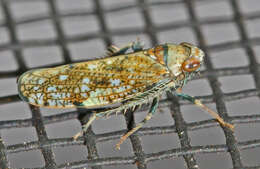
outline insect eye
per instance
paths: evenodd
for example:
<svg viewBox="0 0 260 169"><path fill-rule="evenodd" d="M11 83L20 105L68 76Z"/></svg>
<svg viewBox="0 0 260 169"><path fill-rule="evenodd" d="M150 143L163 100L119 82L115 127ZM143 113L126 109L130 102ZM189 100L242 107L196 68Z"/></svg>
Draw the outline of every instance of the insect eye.
<svg viewBox="0 0 260 169"><path fill-rule="evenodd" d="M200 67L200 61L194 57L192 57L184 61L184 63L182 65L182 70L188 72L192 72L196 70Z"/></svg>

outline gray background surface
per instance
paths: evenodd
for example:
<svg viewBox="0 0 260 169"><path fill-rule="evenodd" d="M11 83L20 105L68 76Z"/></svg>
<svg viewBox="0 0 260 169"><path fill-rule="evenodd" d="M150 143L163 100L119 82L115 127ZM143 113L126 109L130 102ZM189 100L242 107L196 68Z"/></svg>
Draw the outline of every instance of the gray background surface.
<svg viewBox="0 0 260 169"><path fill-rule="evenodd" d="M94 1L86 0L55 0L56 6L61 16L60 20L63 31L67 39L66 45L74 62L103 56L107 45L103 38L106 34L116 46L123 46L139 37L144 42L146 48L151 47L152 42L148 34L142 31L146 25L140 8L134 5L139 1L129 0L120 1L114 0L106 0L100 1L101 7L108 12L104 15L107 33L102 30L99 17L92 12L95 6ZM28 69L63 64L63 58L60 46L52 42L58 37L50 12L47 1L41 0L34 1L28 0L13 0L7 1L1 0L2 4L8 4L9 9L16 24L17 44L12 44L12 39L9 34L9 30L5 23L5 18L3 6L0 2L0 72L2 76L6 72L15 72L19 67L16 61L14 50L17 46L24 47L21 55ZM169 5L152 5L164 1L147 1L150 5L144 8L148 11L155 28L165 28L155 33L159 43L169 42L174 43L187 42L198 44L194 30L189 26L190 20L185 3L175 0L171 1L180 2ZM206 42L210 46L241 40L237 25L231 21L225 23L200 25ZM249 60L244 48L238 46L230 49L218 50L209 50L208 56L216 69L249 66ZM228 0L194 0L196 12L200 21L209 21L213 18L232 18L234 12ZM141 135L141 141L144 153L153 153L180 147L180 142L177 133L158 135ZM221 128L217 126L188 132L190 140L192 146L225 144L225 137ZM21 128L1 129L1 136L5 146L27 143L38 140L37 133L34 127L25 127ZM218 77L223 93L229 93L256 88L252 74L248 74L229 76L222 76ZM40 150L31 150L31 151L7 154L11 168L44 167L44 160ZM227 111L230 116L259 114L260 106L259 97L255 96L226 102ZM87 148L83 145L73 145L64 147L56 147L52 149L58 165L87 159L88 155ZM195 155L199 168L208 169L232 168L232 162L228 153L214 153L204 154L200 153ZM73 119L45 125L48 138L62 138L71 137L82 128L77 119ZM31 111L28 105L21 101L0 104L0 121L31 118ZM118 140L107 141L96 143L99 157L122 157L134 156L129 138L121 147L119 151L114 148ZM94 122L92 126L94 133L98 134L126 129L126 123L122 114L105 119L100 119ZM235 135L239 142L255 139L260 139L260 122L250 124L236 124ZM191 81L184 87L183 92L194 96L212 95L212 91L207 79L203 78ZM148 122L145 127L174 125L174 121L167 106L162 104L153 119ZM172 168L181 169L186 167L183 157L165 159L153 161L147 164L148 169L165 169ZM181 109L183 117L187 123L210 119L211 116L192 105L182 105ZM17 94L16 77L0 76L0 97L5 97ZM241 150L242 162L247 166L255 166L260 165L260 147L251 149ZM240 9L243 15L260 12L260 0L239 0ZM251 38L260 38L260 17L255 19L245 21L247 34ZM62 110L41 108L40 110L43 116L48 116L73 110ZM138 168L135 164L129 165L104 166L101 168ZM141 121L147 111L139 111L134 114L136 122ZM260 47L257 43L251 46L260 63ZM90 15L80 14L70 17L65 16L69 13L90 13ZM125 9L113 12L115 7L133 6ZM125 30L133 30L131 34L117 33ZM167 28L177 24L184 25L174 29ZM215 104L207 104L211 109L216 110ZM32 40L35 44L29 44Z"/></svg>

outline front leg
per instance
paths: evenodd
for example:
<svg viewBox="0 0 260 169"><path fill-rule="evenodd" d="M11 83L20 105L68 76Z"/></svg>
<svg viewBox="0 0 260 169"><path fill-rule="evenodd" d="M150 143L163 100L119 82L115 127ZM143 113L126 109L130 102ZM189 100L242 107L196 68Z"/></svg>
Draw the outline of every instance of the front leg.
<svg viewBox="0 0 260 169"><path fill-rule="evenodd" d="M126 54L126 53L130 48L135 52L137 52L143 50L143 46L141 41L140 43L139 37L135 42L132 42L127 45L123 47L119 48L113 45L112 44L109 48L108 46L107 53L106 55L109 56L115 56L117 55Z"/></svg>
<svg viewBox="0 0 260 169"><path fill-rule="evenodd" d="M203 104L202 104L200 100L196 99L193 97L186 94L180 93L175 92L177 91L171 91L171 93L175 95L184 100L186 100L194 104L202 109L206 111L218 121L221 125L229 128L233 131L234 127L235 126L226 122L215 112Z"/></svg>

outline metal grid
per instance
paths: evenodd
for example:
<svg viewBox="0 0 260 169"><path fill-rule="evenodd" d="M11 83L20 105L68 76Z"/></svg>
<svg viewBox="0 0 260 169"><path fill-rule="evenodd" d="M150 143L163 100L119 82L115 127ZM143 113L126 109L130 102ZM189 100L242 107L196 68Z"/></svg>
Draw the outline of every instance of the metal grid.
<svg viewBox="0 0 260 169"><path fill-rule="evenodd" d="M115 4L110 9L105 9L101 1L97 0L92 0L93 8L89 10L80 10L64 11L60 12L57 7L57 1L53 0L38 0L45 2L48 7L48 15L38 15L21 18L17 20L14 17L11 3L27 3L33 1L27 0L1 0L0 7L4 17L1 23L0 19L0 28L5 28L8 33L10 41L8 42L0 43L0 52L8 51L12 52L18 65L18 69L9 71L1 70L0 75L1 79L16 77L22 73L29 69L25 61L23 54L23 50L28 48L50 46L58 46L61 52L62 58L62 63L44 65L47 66L52 66L74 62L68 47L69 43L87 41L94 39L102 39L106 46L112 44L112 37L130 35L145 34L153 46L159 43L158 36L158 32L188 28L192 29L199 46L207 53L205 64L205 69L200 78L206 78L212 91L212 95L206 95L197 97L205 103L216 103L217 111L222 118L237 125L243 123L247 124L258 123L260 119L259 111L254 114L238 115L231 116L226 106L227 102L250 97L260 97L260 76L259 65L254 47L260 44L260 39L256 37L249 37L245 22L252 20L256 20L260 18L260 10L255 12L246 13L242 13L240 1L232 0L224 0L230 5L233 15L229 17L215 16L202 19L198 16L198 12L195 7L197 2L206 3L210 3L209 0L199 0L193 1L189 0L155 1L150 2L145 0L129 1L129 3ZM167 98L160 100L160 106L169 108L175 123L174 125L150 127L145 127L135 134L130 137L133 154L125 157L120 156L100 157L97 147L97 143L117 140L127 130L120 130L97 135L91 128L85 135L85 137L75 142L70 138L48 138L46 130L46 124L50 124L77 118L79 112L85 113L89 110L79 110L46 116L42 116L40 109L30 106L31 114L31 118L26 119L8 120L0 121L0 129L10 128L35 127L37 134L38 140L19 144L10 145L6 145L1 137L0 144L0 168L8 168L10 164L8 157L11 154L34 150L40 150L45 163L43 167L37 168L74 168L89 167L95 169L104 168L110 165L114 166L131 164L140 169L149 168L148 164L154 161L165 159L171 159L179 157L183 157L186 165L189 169L201 168L197 159L197 154L228 152L230 159L232 168L236 169L255 168L260 168L260 164L248 165L242 158L241 151L245 149L251 149L260 147L260 139L254 138L250 140L240 142L230 130L223 129L226 140L225 144L193 146L190 142L189 132L192 131L206 129L218 125L215 120L206 120L188 123L185 121L181 112L181 106L189 104L167 94ZM26 24L33 24L47 19L50 19L57 35L55 39L47 39L19 40L17 31L17 27ZM140 11L144 26L141 28L126 28L113 30L109 29L106 19L107 14L115 12L119 13L136 7ZM79 17L82 19L90 15L94 15L101 31L72 36L66 36L60 19L68 17ZM249 66L214 68L211 57L209 56L212 52L223 51L237 48L243 48L249 61ZM144 151L140 137L146 135L163 135L169 133L177 133L180 141L180 147L157 152L147 153ZM239 34L239 40L230 41L226 41L216 44L208 44L205 39L207 38L203 32L202 27L209 25L225 24L226 23L234 23ZM175 6L180 4L184 5L188 16L188 20L155 25L151 14L150 7L159 7L165 5ZM225 76L246 75L248 74L252 75L255 85L254 89L241 90L227 93L223 92L219 84L219 78ZM87 159L60 164L56 163L56 158L53 148L58 147L67 147L72 145L86 145L88 153ZM0 105L8 104L20 101L17 94L0 96ZM132 113L128 113L125 119L127 124L133 120ZM85 116L80 117L82 123L88 120L88 114ZM146 110L149 108L145 105L141 110ZM1 60L6 56L2 55Z"/></svg>

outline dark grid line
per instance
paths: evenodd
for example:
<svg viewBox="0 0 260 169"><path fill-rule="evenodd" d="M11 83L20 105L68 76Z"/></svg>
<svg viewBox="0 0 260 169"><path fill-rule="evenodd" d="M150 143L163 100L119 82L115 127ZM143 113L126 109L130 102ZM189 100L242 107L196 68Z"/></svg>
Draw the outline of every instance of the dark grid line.
<svg viewBox="0 0 260 169"><path fill-rule="evenodd" d="M139 139L139 135L134 134L129 137L132 145L133 150L135 155L135 159L134 163L136 164L138 169L146 169L147 167L147 162L145 160L145 154L142 147L140 137ZM125 119L128 125L127 126L128 130L130 130L134 125L135 127L134 117L133 112L135 111L130 110L126 113L125 118Z"/></svg>
<svg viewBox="0 0 260 169"><path fill-rule="evenodd" d="M1 134L0 136L0 168L8 168L8 163L5 145L4 146L3 140Z"/></svg>
<svg viewBox="0 0 260 169"><path fill-rule="evenodd" d="M158 160L158 158L162 159L181 156L183 155L197 153L209 153L224 152L228 152L228 148L227 145L223 144L219 144L217 145L193 146L190 148L176 148L162 151L154 153L149 153L145 154L146 160L146 162L151 161ZM21 144L11 145L7 147L6 152L9 153L14 153L32 150L41 148L46 147L65 147L69 145L81 145L83 144L78 141L79 142L71 142L71 138L61 138L57 139L49 140L41 144L39 141L29 142L31 143ZM256 140L245 141L241 142L238 143L238 147L242 150L254 148L260 146L260 139L256 139ZM97 158L95 159L91 159L87 160L93 162L97 160L101 162L106 158ZM141 136L145 129L142 129L141 132L136 134ZM120 134L116 133L118 137L114 137L112 140L119 138ZM121 157L121 159L129 159L133 157L131 157ZM160 134L158 131L155 135L162 134L162 130ZM171 129L176 126L171 126L170 129ZM161 156L160 157L156 156L156 154ZM120 157L115 157L116 160ZM125 131L125 130L121 132L122 133L126 132ZM176 131L175 131L171 133L176 133ZM133 161L134 164L137 161Z"/></svg>
<svg viewBox="0 0 260 169"><path fill-rule="evenodd" d="M71 10L63 11L59 12L59 16L60 18L67 17L65 18L72 17L87 17L87 16L95 14L94 10L87 11L78 9L80 10ZM22 24L29 23L33 22L34 23L40 22L44 20L48 20L52 18L51 17L50 15L43 14L39 14L31 17L29 16L25 18L21 18L18 20L13 22L17 25ZM103 12L107 14L108 13L112 13L130 10L138 7L138 5L134 4L125 4L127 5L116 7L112 7L109 9L103 9ZM201 24L206 23L218 24L219 23L233 22L233 18L225 17L216 17L218 18L213 17L213 18L210 17L198 22ZM149 7L154 6L162 6L173 5L182 4L182 0L178 1L166 1L154 2L147 3L145 4ZM247 14L243 17L248 20L253 19L258 19L259 17L259 12L253 12L249 14ZM203 1L208 3L212 3L212 1L206 0L196 0L196 2L198 2ZM5 25L5 23L0 23L0 27ZM170 24L175 25L180 25L178 24L172 23ZM189 24L189 22L185 22L185 25ZM227 0L223 0L221 1L225 1ZM11 1L13 0L8 0Z"/></svg>
<svg viewBox="0 0 260 169"><path fill-rule="evenodd" d="M95 5L95 12L98 19L101 30L100 31L98 34L100 34L104 41L106 46L110 46L112 43L110 35L110 31L109 33L107 25L105 18L104 13L102 6L100 2L100 0L93 0L93 4Z"/></svg>
<svg viewBox="0 0 260 169"><path fill-rule="evenodd" d="M188 148L181 148L171 149L154 153L152 153L146 154L145 158L146 162L157 161L155 160L161 159L165 159L176 158L180 156L191 154L208 153L215 153L228 152L228 148L226 144L221 144L219 145L195 146L191 147L193 148L186 149ZM92 160L86 160L75 162L73 162L67 165L68 164L64 164L57 166L60 168L65 166L70 167L70 166L77 167L82 166L80 167L92 166L105 165L126 164L132 164L136 162L135 160L136 156L130 156L126 157L120 157L100 158ZM251 141L240 142L238 145L241 150L252 148L260 146L260 140L253 140ZM61 144L55 144L51 145L46 145L50 147L55 147ZM66 142L63 146L67 146ZM15 149L17 149L16 146ZM16 152L11 152L14 153Z"/></svg>
<svg viewBox="0 0 260 169"><path fill-rule="evenodd" d="M15 25L11 10L10 9L8 1L2 0L2 8L4 12L5 20L5 22L9 31L8 31L11 43L12 44L19 44L18 35L17 37L16 29L16 25ZM22 55L21 51L18 48L17 50L13 50L13 51L15 58L16 61L20 67L19 67L18 71L25 71L26 66L24 61Z"/></svg>
<svg viewBox="0 0 260 169"><path fill-rule="evenodd" d="M48 141L47 133L45 129L44 120L42 117L41 112L40 114L40 109L36 107L32 106L30 106L30 107L32 114L32 124L35 128L37 132L38 139L40 144L44 144L44 142ZM39 148L41 149L43 156L45 160L45 167L48 168L57 168L57 165L55 161L54 154L52 150L52 147L43 147Z"/></svg>
<svg viewBox="0 0 260 169"><path fill-rule="evenodd" d="M251 62L250 67L241 67L217 69L213 69L211 65L210 60L206 60L207 72L202 72L203 76L212 81L213 95L197 97L206 103L212 103L218 97L217 103L218 113L221 109L225 110L224 101L234 100L254 96L259 96L259 88L246 90L224 94L216 84L216 77L249 74L253 73L257 85L259 82L259 65L255 62L254 54L250 45L260 45L260 38L248 38L244 26L243 20L249 20L258 19L260 16L259 11L241 16L238 6L235 1L231 1L233 9L235 12L235 20L240 30L241 41L226 42L214 45L207 45L203 39L203 36L199 25L207 24L211 25L213 24L233 22L233 17L217 17L207 18L200 21L195 16L192 2L186 1L190 14L191 22L184 21L156 26L149 17L149 8L150 4L157 5L161 3L156 3L146 4L144 0L139 4L135 5L115 7L111 9L105 10L99 5L95 12L65 12L60 14L56 10L55 4L49 5L53 7L51 18L55 17L56 31L60 28L62 33L61 25L58 20L62 17L77 16L83 16L99 14L99 19L105 28L102 32L75 36L68 38L63 34L58 34L58 39L52 39L35 41L28 41L18 42L15 30L16 25L26 23L35 23L41 16L26 18L16 21L11 16L11 12L6 1L2 0L5 15L8 20L0 26L7 26L10 30L11 43L0 45L0 51L9 50L16 52L28 47L39 46L48 46L57 45L66 46L66 44L58 44L61 37L65 42L74 42L88 40L98 38L103 38L107 46L112 43L110 39L113 35L118 35L122 36L140 33L146 33L151 37L153 45L157 43L156 32L172 29L179 29L185 27L191 27L194 29L201 46L206 51L216 51L237 48L243 46L246 50ZM91 130L87 132L84 139L74 142L70 138L48 139L46 132L42 133L40 131L44 130L44 125L57 122L71 119L75 119L77 115L75 111L51 116L43 117L21 120L0 121L0 128L9 128L30 126L34 125L43 124L36 130L39 137L39 141L32 142L4 147L0 147L2 153L13 153L37 149L41 149L45 155L43 156L51 155L45 162L53 162L50 164L56 166L52 153L51 148L60 146L64 147L70 145L81 145L87 140L92 143L87 147L94 145L99 142L117 139L127 131L123 130L95 135ZM117 164L132 164L138 162L146 164L150 161L154 161L160 159L166 159L181 156L187 156L198 153L209 153L224 152L236 150L230 153L233 160L234 168L238 167L242 167L240 156L237 151L243 149L260 147L260 140L252 140L245 142L236 143L235 138L231 134L231 142L235 141L236 145L234 148L230 144L224 145L216 145L183 147L155 153L145 154L142 150L141 154L135 154L135 156L125 157L99 158L97 155L90 159L66 164L62 164L55 167L76 167L97 166ZM146 26L144 30L138 28L119 30L108 30L106 26L105 13L112 12L119 12L129 8L141 7L146 22ZM156 135L166 133L176 133L178 129L177 125L144 128L130 138L133 145L136 141L140 143L139 137L143 135ZM180 122L186 131L197 130L218 125L214 120L206 120L204 121L190 123ZM225 119L236 124L241 123L245 123L260 122L259 111L255 115L237 116L229 117L224 113ZM21 56L17 62L21 68L17 71L0 72L0 78L13 77L18 75L26 69ZM18 101L17 94L8 96L0 97L0 105L8 103ZM173 104L168 99L160 100L160 106L166 106L171 107ZM182 3L182 1L163 1L164 4ZM143 147L133 146L135 153ZM175 120L181 115L178 112L173 114ZM228 137L230 133L226 133L227 143L231 143ZM256 168L260 166L246 166L242 168ZM184 101L180 101L180 105L189 103ZM148 106L144 106L141 110L148 110ZM192 166L190 160L186 160L187 164ZM188 135L183 139L187 142ZM49 16L43 16L42 20L47 18ZM40 116L40 111L32 109L37 112ZM8 164L4 161L4 165ZM206 2L209 0L202 0ZM65 59L65 62L69 61Z"/></svg>
<svg viewBox="0 0 260 169"><path fill-rule="evenodd" d="M18 40L15 28L15 23L14 25L13 19L10 8L9 7L9 3L4 0L2 0L0 4L1 5L4 12L5 21L9 31L8 33L11 41L11 43L16 44L18 43ZM0 168L8 168L8 162L7 157L5 153L6 148L5 147L2 140L1 141L1 146L0 144L1 152L1 159ZM22 54L20 50L16 50L14 51L13 51L15 58L16 61L20 67L19 68L20 71L25 71L25 64L23 59L22 58Z"/></svg>
<svg viewBox="0 0 260 169"><path fill-rule="evenodd" d="M193 23L183 21L179 22L173 23L169 23L162 25L156 26L155 24L154 27L158 30L164 30L180 28L184 27L188 27L192 26ZM225 17L211 17L209 18L203 19L202 21L198 21L201 25L206 24L214 24L232 22L233 20L233 18ZM242 16L246 19L249 20L251 20L259 18L260 13L258 12L253 12ZM115 31L116 35L117 33L121 34L129 32L130 34L130 32L134 33L136 31L142 31L138 29L136 30L125 30L127 31L122 30L118 32L119 31ZM71 16L75 15L72 11L71 13L62 15L61 13L59 17L69 17L70 14ZM38 20L38 22L41 18L41 16L35 17L35 15L31 22ZM18 22L20 21L15 22L14 20L14 24L19 24L23 23L22 21ZM84 16L84 13L79 13L79 14L75 16ZM92 15L93 13L94 12L90 12L85 15ZM6 49L6 48L5 44L2 48L0 45L0 51L1 49L1 48ZM51 43L50 46L52 43L48 41L44 43L46 44ZM28 20L23 22L29 22L30 24L30 21ZM77 38L79 38L85 35L81 35ZM99 34L96 35L103 36L104 36L103 34L99 35ZM56 15L58 16L59 14L57 13ZM113 32L110 33L113 35ZM127 7L128 6L124 7L127 8ZM68 41L67 38L66 40ZM32 45L35 43L31 44ZM1 23L0 25L1 27ZM9 46L8 44L7 46Z"/></svg>
<svg viewBox="0 0 260 169"><path fill-rule="evenodd" d="M13 50L25 49L31 47L41 47L57 45L57 40L53 39L49 39L47 40L42 40L38 41L30 40L25 40L16 44L8 44L10 43L0 45L0 51ZM228 41L230 42L226 42L219 44L217 44L206 46L206 48L213 51L217 51L221 50L223 51L240 47L244 44L240 41ZM66 41L71 42L80 42L82 41L95 39L104 37L103 36L103 35L99 33L92 33L88 34L83 34L75 35L74 37L70 37L66 38ZM132 28L130 29L119 29L115 31L109 31L111 32L111 36L120 36L133 35L144 33L144 31L138 28ZM249 42L250 45L260 45L260 37L255 37L257 38L251 38ZM166 29L170 31L170 28ZM171 29L174 30L174 28ZM178 28L179 29L182 27Z"/></svg>
<svg viewBox="0 0 260 169"><path fill-rule="evenodd" d="M54 0L47 0L49 6L50 12L50 16L54 26L56 32L58 36L57 41L57 42L60 48L61 46L62 56L65 64L66 63L70 63L71 61L70 53L67 46L67 41L65 39L65 34L62 28L61 22L58 11L57 12L56 5L56 1Z"/></svg>
<svg viewBox="0 0 260 169"><path fill-rule="evenodd" d="M188 128L181 113L180 109L180 105L178 100L179 99L171 95L171 93L167 93L167 97L171 100L172 103L170 105L171 114L175 122L176 127L176 131L178 134L182 148L186 149L190 149L192 147L190 143L190 139L188 135L188 131L187 128ZM191 169L197 169L200 167L197 165L197 161L194 155L192 154L186 154L182 156L184 157L184 158L188 168Z"/></svg>
<svg viewBox="0 0 260 169"><path fill-rule="evenodd" d="M89 15L92 15L96 13L95 10L85 11L87 10L83 10L77 9L79 10L73 10L61 11L60 14L59 12L60 18L65 17L84 17L84 18ZM38 14L38 15L32 17L28 16L25 18L20 18L19 21L16 21L15 24L21 24L33 22L37 22L45 20L52 19L49 15L42 14ZM138 5L134 4L127 4L123 6L121 5L107 9L102 9L103 13L119 12L133 9L139 7ZM170 5L182 3L182 1L180 0L178 1L164 1L156 2L146 3L146 5L151 6ZM5 26L5 23L1 23L0 21L0 27L3 26ZM15 2L17 0L8 0L11 2ZM196 0L199 1L204 1L202 0ZM17 1L21 2L21 0L19 0ZM27 1L29 0L25 0L23 1ZM41 0L40 0L38 1L43 1ZM34 1L36 0L32 0Z"/></svg>
<svg viewBox="0 0 260 169"><path fill-rule="evenodd" d="M92 129L91 125L88 130L84 135L83 140L84 138L84 145L86 145L88 152L88 159L90 160L94 160L98 158L99 158L96 145L97 141L96 140L96 136ZM79 113L80 113L79 118L82 125L87 123L91 115L91 112L87 110L83 109L78 109ZM93 169L101 169L101 166L92 166ZM86 163L84 167L87 167L88 165L88 163Z"/></svg>
<svg viewBox="0 0 260 169"><path fill-rule="evenodd" d="M145 23L145 33L148 34L149 37L153 46L157 44L158 44L158 40L156 36L156 33L155 28L150 15L149 12L149 7L147 2L145 1L147 0L136 0L136 2L140 8L143 18L143 19Z"/></svg>
<svg viewBox="0 0 260 169"><path fill-rule="evenodd" d="M194 22L194 26L193 29L195 33L200 46L207 54L207 56L204 61L205 62L205 66L207 70L212 71L214 70L211 60L209 58L208 52L205 48L207 45L199 24L197 24L197 18L196 13L194 9L194 1L185 0L191 20L191 22ZM210 85L214 96L214 100L216 101L216 107L220 117L224 119L225 121L230 122L226 107L223 98L223 94L220 88L218 79L213 76L209 76L208 79ZM243 166L241 160L240 152L239 150L237 141L233 133L233 132L226 128L222 127L226 138L226 143L228 147L228 150L231 156L233 167L237 169L243 168Z"/></svg>
<svg viewBox="0 0 260 169"><path fill-rule="evenodd" d="M141 135L139 136L148 135L154 135L165 134L176 133L176 126L174 125L168 125L170 126L149 127L145 127L141 129L140 130L136 135ZM214 120L205 120L203 121L194 122L190 123L187 123L187 130L190 131L200 130L200 129L218 126L217 122ZM244 116L235 116L231 118L231 121L235 124L249 123L253 123L260 122L260 115L246 115L248 116L242 115ZM97 134L96 137L96 141L99 142L103 142L117 139L123 134L127 131L125 130L118 130L120 131L112 132L108 132L104 134ZM52 144L58 146L62 146L64 143L72 145L77 144L83 144L83 141L80 139L71 143L70 143L72 139L70 138L62 138L58 139L50 139L46 141L46 145L50 145ZM46 121L45 124L56 123L54 122L64 121L72 119L76 119L75 118L69 116L72 115L72 112L68 112L70 113L66 113L62 114L56 116L58 117L45 117L44 120ZM12 123L16 123L18 124L11 126L13 128L17 127L21 124L22 127L28 127L32 126L31 124L31 120L29 119L25 119L27 120L20 120L17 122L18 120L17 120ZM11 152L17 152L24 151L26 147L23 143L20 145L10 146L9 145L7 149ZM29 149L34 149L38 146L36 142L29 142L27 143L31 145ZM9 125L8 127L4 127L6 128L10 128L10 127ZM57 141L57 145L55 144ZM62 120L59 119L64 119ZM14 148L16 147L17 149Z"/></svg>
<svg viewBox="0 0 260 169"><path fill-rule="evenodd" d="M39 14L31 17L20 18L16 20L14 20L14 24L17 25L21 25L30 24L52 19L52 18L49 14L47 15L43 14ZM69 11L62 11L56 14L61 18L74 18L72 17L78 18L80 17L85 18L89 16L95 15L95 11L84 11L86 10L81 11L75 10L76 11L73 10ZM201 25L212 24L214 25L217 24L230 23L234 21L234 18L229 16L219 16L217 17L212 17L204 18L197 22ZM157 28L157 30L161 28L162 29L172 28L174 29L182 27L189 27L194 23L192 23L185 21L176 21L178 22L171 23L167 23L160 25L152 25ZM103 12L106 13L114 13L129 10L130 10L139 6L133 5L127 5L120 8L104 9ZM252 12L250 13L244 14L243 17L246 20L252 20L259 19L260 15L260 13L258 12ZM5 27L7 23L1 23L0 21L0 27ZM146 3L147 7L154 6L149 3ZM171 3L170 3L166 5L171 5Z"/></svg>
<svg viewBox="0 0 260 169"><path fill-rule="evenodd" d="M233 10L235 14L235 18L234 18L236 22L235 22L238 28L241 38L242 43L245 50L249 59L250 65L250 71L252 74L254 78L255 84L257 89L260 90L260 71L259 66L257 63L256 55L255 54L251 46L247 45L249 44L249 39L246 30L245 25L242 14L240 12L240 8L238 3L234 0L230 0ZM259 96L260 98L260 95Z"/></svg>

